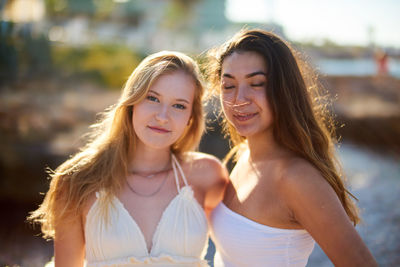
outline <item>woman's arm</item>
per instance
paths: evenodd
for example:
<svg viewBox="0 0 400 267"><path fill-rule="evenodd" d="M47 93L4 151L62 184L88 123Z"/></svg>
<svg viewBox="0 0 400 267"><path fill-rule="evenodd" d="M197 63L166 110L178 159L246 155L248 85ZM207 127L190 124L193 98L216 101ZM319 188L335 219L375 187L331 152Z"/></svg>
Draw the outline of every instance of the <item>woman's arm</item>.
<svg viewBox="0 0 400 267"><path fill-rule="evenodd" d="M81 217L80 216L75 220L68 220L68 222L63 223L59 223L55 229L54 245L55 267L80 267L84 266L85 248L84 234L83 230Z"/></svg>
<svg viewBox="0 0 400 267"><path fill-rule="evenodd" d="M228 171L221 163L218 159L213 156L203 153L196 153L196 157L193 171L197 177L194 182L198 188L199 188L203 191L204 195L203 207L208 217L210 213L218 204L223 198L224 192L229 179Z"/></svg>
<svg viewBox="0 0 400 267"><path fill-rule="evenodd" d="M304 161L300 161L292 165L286 171L280 182L281 193L294 219L307 230L328 256L335 266L377 266L377 263L369 250L363 242L352 223L348 217L338 197L330 185L312 165Z"/></svg>
<svg viewBox="0 0 400 267"><path fill-rule="evenodd" d="M219 161L215 161L215 162L211 164L209 171L210 171L209 182L207 185L206 190L204 206L205 211L208 217L211 212L219 203L223 198L227 184L229 179L229 175L226 169Z"/></svg>

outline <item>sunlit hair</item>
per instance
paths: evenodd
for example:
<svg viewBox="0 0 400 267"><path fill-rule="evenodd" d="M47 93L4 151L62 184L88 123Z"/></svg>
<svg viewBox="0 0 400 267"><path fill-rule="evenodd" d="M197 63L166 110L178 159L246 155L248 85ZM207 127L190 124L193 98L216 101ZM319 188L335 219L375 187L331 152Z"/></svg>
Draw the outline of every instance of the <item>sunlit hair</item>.
<svg viewBox="0 0 400 267"><path fill-rule="evenodd" d="M202 103L204 88L200 72L196 63L189 57L181 53L164 51L146 57L137 67L130 76L117 103L103 113L102 118L99 122L91 126L90 141L77 153L51 173L51 179L50 188L39 208L31 213L29 220L40 223L45 238L54 237L54 229L58 223L77 219L84 205L91 195L98 191L105 192L105 196L102 200L104 215L106 219L108 215L107 208L112 196L120 190L124 184L128 171L128 165L134 151L136 137L132 124L132 107L145 98L152 84L162 75L181 71L192 77L195 84L195 91L191 116L185 131L181 137L172 145L171 150L177 157L182 157L183 153L195 149L198 145L204 130L204 119Z"/></svg>
<svg viewBox="0 0 400 267"><path fill-rule="evenodd" d="M271 108L274 120L273 129L274 138L280 144L307 160L317 168L336 193L351 221L355 224L359 222L358 210L351 197L355 198L345 187L340 169L340 165L336 159L333 139L335 126L327 108L327 103L321 93L321 87L316 76L310 67L306 64L301 55L275 34L262 30L256 29L252 30L242 30L231 39L219 47L209 51L208 78L216 93L220 94L222 65L225 59L233 53L254 52L262 56L266 64L267 76L266 95ZM229 136L234 146L228 155L228 159L237 152L239 148L245 144L245 137L239 135L232 124L224 117L223 124L225 134Z"/></svg>

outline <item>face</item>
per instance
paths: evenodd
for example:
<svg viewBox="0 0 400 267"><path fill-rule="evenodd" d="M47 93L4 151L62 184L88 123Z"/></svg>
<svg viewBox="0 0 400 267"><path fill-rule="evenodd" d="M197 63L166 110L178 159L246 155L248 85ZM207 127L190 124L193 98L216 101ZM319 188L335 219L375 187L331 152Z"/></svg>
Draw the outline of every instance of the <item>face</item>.
<svg viewBox="0 0 400 267"><path fill-rule="evenodd" d="M267 73L265 61L260 55L254 52L235 52L224 59L221 72L221 99L223 110L227 119L235 128L241 136L250 137L262 133L271 127L273 121L269 103L266 96Z"/></svg>
<svg viewBox="0 0 400 267"><path fill-rule="evenodd" d="M177 71L172 73L160 75L150 88L145 98L140 102L134 105L133 109L132 120L133 128L138 138L138 145L142 145L156 149L167 149L179 139L184 132L188 124L191 114L195 89L195 85L193 78L181 71Z"/></svg>

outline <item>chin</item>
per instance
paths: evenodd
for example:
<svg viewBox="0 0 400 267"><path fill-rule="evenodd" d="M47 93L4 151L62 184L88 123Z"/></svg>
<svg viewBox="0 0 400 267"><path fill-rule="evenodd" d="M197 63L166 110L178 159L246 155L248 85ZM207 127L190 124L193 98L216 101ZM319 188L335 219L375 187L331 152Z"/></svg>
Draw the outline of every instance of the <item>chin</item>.
<svg viewBox="0 0 400 267"><path fill-rule="evenodd" d="M254 132L250 131L241 130L237 130L237 131L239 135L247 138L255 134Z"/></svg>
<svg viewBox="0 0 400 267"><path fill-rule="evenodd" d="M154 140L150 141L146 141L142 142L146 147L148 147L152 149L159 150L165 150L170 148L173 144L173 142L158 142Z"/></svg>
<svg viewBox="0 0 400 267"><path fill-rule="evenodd" d="M235 127L239 135L240 135L247 138L258 135L259 134L265 131L262 130L260 129L257 129L249 127Z"/></svg>

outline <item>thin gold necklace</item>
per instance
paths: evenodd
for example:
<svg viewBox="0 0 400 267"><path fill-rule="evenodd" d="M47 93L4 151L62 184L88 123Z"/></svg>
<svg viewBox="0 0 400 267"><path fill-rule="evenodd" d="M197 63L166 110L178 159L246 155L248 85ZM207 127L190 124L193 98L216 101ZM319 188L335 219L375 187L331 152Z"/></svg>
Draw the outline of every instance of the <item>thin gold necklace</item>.
<svg viewBox="0 0 400 267"><path fill-rule="evenodd" d="M132 171L129 172L130 174L139 176L145 178L151 178L155 176L164 172L168 172L167 173L172 169L170 168L166 169L164 169L157 172L147 173L140 173Z"/></svg>
<svg viewBox="0 0 400 267"><path fill-rule="evenodd" d="M155 176L164 172L168 172L173 168L167 168L168 164L169 166L169 160L167 163L160 171L147 173L141 173L133 171L134 170L129 171L130 174L140 176L144 178L151 178Z"/></svg>
<svg viewBox="0 0 400 267"><path fill-rule="evenodd" d="M158 193L161 189L167 180L167 179L170 169L166 170L157 173L153 173L151 176L151 177L154 176L159 173L165 172L165 173L164 177L162 181L158 187L155 191L149 194L146 194L140 193L134 190L130 184L129 183L127 178L126 181L127 186L128 184L129 191L130 189L133 193L142 197L151 197ZM139 174L136 174L143 177L147 177Z"/></svg>

